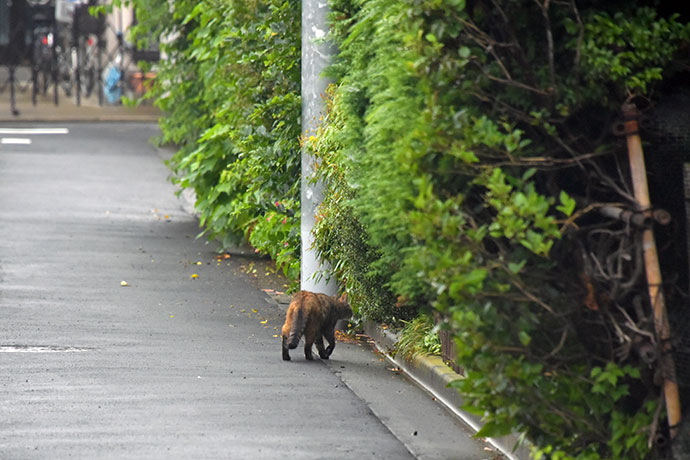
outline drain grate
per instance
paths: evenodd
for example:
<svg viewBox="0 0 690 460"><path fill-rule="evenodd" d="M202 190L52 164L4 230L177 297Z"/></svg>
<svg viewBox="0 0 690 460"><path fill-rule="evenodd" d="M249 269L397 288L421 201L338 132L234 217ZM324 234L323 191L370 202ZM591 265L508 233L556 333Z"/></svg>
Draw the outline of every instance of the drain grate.
<svg viewBox="0 0 690 460"><path fill-rule="evenodd" d="M70 353L94 351L97 349L91 348L60 346L27 345L0 345L0 353Z"/></svg>

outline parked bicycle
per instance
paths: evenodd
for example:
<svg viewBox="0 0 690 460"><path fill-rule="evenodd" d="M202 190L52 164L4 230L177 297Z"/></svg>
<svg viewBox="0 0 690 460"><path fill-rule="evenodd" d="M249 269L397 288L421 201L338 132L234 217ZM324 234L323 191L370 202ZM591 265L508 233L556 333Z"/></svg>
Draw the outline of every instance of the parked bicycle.
<svg viewBox="0 0 690 460"><path fill-rule="evenodd" d="M54 4L49 0L36 0L29 3L31 7L31 50L30 54L33 89L32 96L35 102L36 95L40 93L45 95L53 79L53 73L55 68L54 39L55 22L54 17Z"/></svg>
<svg viewBox="0 0 690 460"><path fill-rule="evenodd" d="M53 70L55 67L55 62L53 52L54 35L51 27L36 27L33 32L32 70L35 88L36 93L41 93L45 95L53 79Z"/></svg>
<svg viewBox="0 0 690 460"><path fill-rule="evenodd" d="M96 87L99 79L100 59L96 32L102 28L102 19L89 16L88 9L94 2L86 0L76 0L68 3L64 2L58 2L60 10L60 19L70 18L70 22L62 21L61 31L56 48L58 73L60 84L67 96L74 94L79 102L82 97L89 97ZM70 6L69 10L65 11L65 4Z"/></svg>

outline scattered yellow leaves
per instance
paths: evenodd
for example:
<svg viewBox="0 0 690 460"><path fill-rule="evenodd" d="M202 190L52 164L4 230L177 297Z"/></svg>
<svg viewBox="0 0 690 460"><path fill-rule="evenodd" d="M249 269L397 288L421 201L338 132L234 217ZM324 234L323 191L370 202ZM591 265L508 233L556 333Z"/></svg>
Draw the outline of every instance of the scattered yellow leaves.
<svg viewBox="0 0 690 460"><path fill-rule="evenodd" d="M170 318L174 318L174 315L170 315Z"/></svg>
<svg viewBox="0 0 690 460"><path fill-rule="evenodd" d="M359 343L358 337L356 336L352 336L342 331L335 331L335 337L337 341L347 343L354 344Z"/></svg>
<svg viewBox="0 0 690 460"><path fill-rule="evenodd" d="M258 313L258 310L254 308L252 308L252 312L254 313Z"/></svg>
<svg viewBox="0 0 690 460"><path fill-rule="evenodd" d="M198 261L197 260L196 265L203 265L203 262L202 261Z"/></svg>
<svg viewBox="0 0 690 460"><path fill-rule="evenodd" d="M121 281L120 285L123 287L126 287L130 285L126 282L128 281L123 281L125 280Z"/></svg>
<svg viewBox="0 0 690 460"><path fill-rule="evenodd" d="M265 323L266 325L268 321L267 319L265 320L260 321L260 323L265 325Z"/></svg>
<svg viewBox="0 0 690 460"><path fill-rule="evenodd" d="M191 277L191 279L196 279L198 278L198 274L194 273L196 274L192 274Z"/></svg>
<svg viewBox="0 0 690 460"><path fill-rule="evenodd" d="M273 335L274 338L278 338L280 336L276 334Z"/></svg>

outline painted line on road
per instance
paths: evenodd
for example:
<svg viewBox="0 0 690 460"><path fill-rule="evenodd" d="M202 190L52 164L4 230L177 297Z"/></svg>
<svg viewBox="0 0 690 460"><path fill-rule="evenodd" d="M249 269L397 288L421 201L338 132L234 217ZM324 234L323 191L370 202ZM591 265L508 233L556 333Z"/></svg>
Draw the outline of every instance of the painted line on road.
<svg viewBox="0 0 690 460"><path fill-rule="evenodd" d="M17 135L21 134L26 135L38 135L47 134L51 135L58 134L69 134L69 128L0 128L0 134L11 135Z"/></svg>
<svg viewBox="0 0 690 460"><path fill-rule="evenodd" d="M0 353L50 353L61 352L65 353L84 352L92 351L95 349L63 346L49 346L27 345L0 345Z"/></svg>
<svg viewBox="0 0 690 460"><path fill-rule="evenodd" d="M0 140L0 144L19 145L29 145L32 143L31 139L27 138L1 138Z"/></svg>

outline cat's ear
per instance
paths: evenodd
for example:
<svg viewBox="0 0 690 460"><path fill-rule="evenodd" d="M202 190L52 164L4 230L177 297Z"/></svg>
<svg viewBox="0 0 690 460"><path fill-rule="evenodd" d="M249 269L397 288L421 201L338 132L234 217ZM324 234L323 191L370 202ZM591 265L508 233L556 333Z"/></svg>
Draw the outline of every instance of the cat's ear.
<svg viewBox="0 0 690 460"><path fill-rule="evenodd" d="M347 292L345 292L339 297L338 301L344 303L348 304L348 299Z"/></svg>

